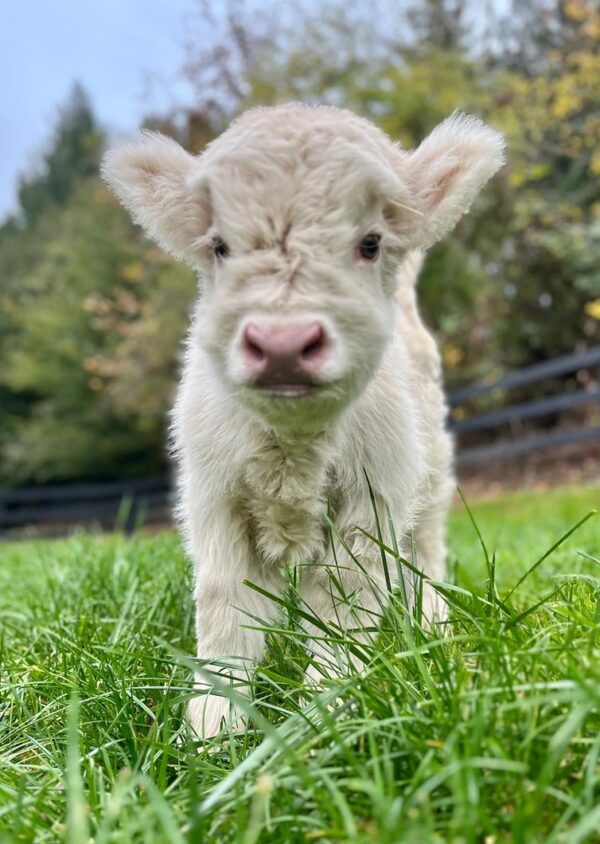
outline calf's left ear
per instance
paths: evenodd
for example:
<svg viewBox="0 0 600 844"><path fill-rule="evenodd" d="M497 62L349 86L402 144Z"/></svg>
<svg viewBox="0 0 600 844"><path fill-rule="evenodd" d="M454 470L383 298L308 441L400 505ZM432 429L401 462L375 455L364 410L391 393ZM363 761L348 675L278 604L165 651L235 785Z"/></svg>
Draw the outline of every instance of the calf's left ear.
<svg viewBox="0 0 600 844"><path fill-rule="evenodd" d="M409 188L411 197L410 205L413 210L392 203L389 209L392 226L411 248L427 248L444 236L468 210L481 188L504 163L504 138L478 119L464 114L456 113L435 128L416 149L404 157L403 180Z"/></svg>
<svg viewBox="0 0 600 844"><path fill-rule="evenodd" d="M168 252L195 266L203 244L202 239L211 223L211 212L208 189L202 174L203 169L199 157L190 155L175 141L158 133L146 132L140 141L124 144L108 152L103 159L101 171L104 179L130 213L135 222L141 225L149 236Z"/></svg>

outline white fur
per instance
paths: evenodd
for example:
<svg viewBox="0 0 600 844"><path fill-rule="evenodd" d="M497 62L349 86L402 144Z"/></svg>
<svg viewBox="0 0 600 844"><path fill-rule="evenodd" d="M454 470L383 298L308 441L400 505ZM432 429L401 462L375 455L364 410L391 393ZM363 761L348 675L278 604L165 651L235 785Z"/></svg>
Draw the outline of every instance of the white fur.
<svg viewBox="0 0 600 844"><path fill-rule="evenodd" d="M371 480L386 540L390 542L385 511L388 507L402 549L409 554L411 530L415 533L419 564L430 579L445 578L444 528L453 481L451 441L444 428L445 408L438 351L417 310L415 288L423 250L449 231L502 162L502 137L474 118L456 115L443 122L413 153L403 150L368 122L340 109L293 104L247 112L199 156L193 158L170 140L154 135L111 152L105 160L104 176L135 218L160 244L198 269L200 292L186 350L184 371L173 416L174 441L179 467L181 524L195 568L198 656L229 677L220 664L225 659L245 672L263 653L264 636L247 625L275 618L277 605L243 583L246 579L275 594L283 589L282 563L307 564L300 589L316 617L350 625L350 616L326 571L334 563L324 517L329 505L339 532L363 565L358 568L341 547L336 549L342 586L347 595L357 595L353 623L372 627L386 589L379 552L357 528L376 531L366 476ZM248 383L239 341L247 321L287 321L299 318L324 324L331 342L322 372L323 388L316 396L298 399L266 397ZM223 717L233 717L226 698L210 693L210 682L198 675L199 696L190 705L190 719L199 736L217 733ZM382 234L382 254L374 264L360 259L355 247L371 230ZM308 673L315 682L328 657L323 645L312 643L314 659ZM436 591L425 591L425 612L431 621L444 613ZM229 258L214 259L210 244L217 235L229 245Z"/></svg>

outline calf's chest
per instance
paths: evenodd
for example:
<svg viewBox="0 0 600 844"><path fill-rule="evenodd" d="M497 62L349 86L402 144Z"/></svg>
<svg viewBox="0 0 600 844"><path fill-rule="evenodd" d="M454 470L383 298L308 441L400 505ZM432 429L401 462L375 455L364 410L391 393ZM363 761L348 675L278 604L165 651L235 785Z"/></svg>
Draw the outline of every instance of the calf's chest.
<svg viewBox="0 0 600 844"><path fill-rule="evenodd" d="M317 560L325 555L327 543L327 534L324 516L326 511L331 472L331 454L325 443L317 442L299 447L273 441L265 444L247 462L243 477L241 506L247 518L250 537L258 554L264 562L294 564Z"/></svg>

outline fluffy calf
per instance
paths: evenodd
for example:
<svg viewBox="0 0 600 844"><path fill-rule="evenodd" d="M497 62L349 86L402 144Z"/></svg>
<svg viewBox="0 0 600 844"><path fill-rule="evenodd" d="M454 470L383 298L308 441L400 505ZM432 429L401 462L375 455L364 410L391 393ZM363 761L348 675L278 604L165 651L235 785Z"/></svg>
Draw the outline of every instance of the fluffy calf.
<svg viewBox="0 0 600 844"><path fill-rule="evenodd" d="M455 114L435 129L414 152L400 148L370 123L344 110L292 104L247 112L199 156L191 156L173 141L154 133L108 153L104 165L105 178L133 216L160 245L198 270L200 292L186 349L184 369L173 417L180 484L180 514L189 552L195 563L198 656L218 671L223 659L245 668L262 655L265 637L251 625L274 618L276 605L243 583L248 580L274 594L283 589L282 564L304 564L300 590L315 617L341 625L372 625L386 587L379 553L358 528L376 532L368 476L383 525L388 510L402 548L409 554L411 534L416 538L418 564L429 578L440 581L445 575L444 527L452 484L452 446L444 427L445 410L438 352L417 311L415 285L423 251L448 232L467 210L479 190L503 162L502 137L474 118ZM214 735L230 713L227 699L213 693L204 672L198 678L199 696L190 703L191 723L200 736ZM334 562L325 517L328 508L352 556L338 548L335 578L327 570ZM433 588L425 586L424 613L431 621L444 611ZM313 641L310 679L316 681L327 656L322 645ZM354 597L349 603L340 599L340 591Z"/></svg>

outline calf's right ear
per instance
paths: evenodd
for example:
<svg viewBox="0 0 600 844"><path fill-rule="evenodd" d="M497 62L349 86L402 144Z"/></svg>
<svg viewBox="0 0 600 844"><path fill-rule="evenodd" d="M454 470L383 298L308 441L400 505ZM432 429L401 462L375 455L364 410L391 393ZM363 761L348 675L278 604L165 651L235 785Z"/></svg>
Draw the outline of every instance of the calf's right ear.
<svg viewBox="0 0 600 844"><path fill-rule="evenodd" d="M143 227L147 234L168 252L192 265L197 264L207 230L212 222L208 189L197 157L192 156L173 140L158 133L145 132L142 140L121 145L110 151L104 157L101 169L102 177L130 213L134 221Z"/></svg>

